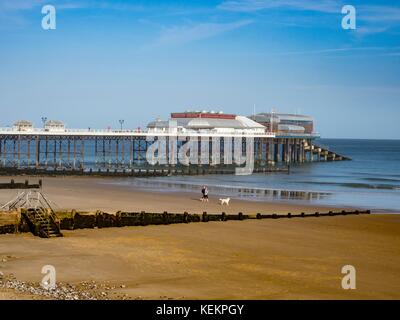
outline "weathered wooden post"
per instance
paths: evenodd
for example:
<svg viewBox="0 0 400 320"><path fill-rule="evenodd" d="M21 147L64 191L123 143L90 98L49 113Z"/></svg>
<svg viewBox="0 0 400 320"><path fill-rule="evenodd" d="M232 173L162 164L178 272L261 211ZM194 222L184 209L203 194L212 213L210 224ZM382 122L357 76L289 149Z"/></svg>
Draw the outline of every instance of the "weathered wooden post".
<svg viewBox="0 0 400 320"><path fill-rule="evenodd" d="M168 224L168 212L166 211L164 211L163 214L162 218L163 216L163 222L164 224Z"/></svg>

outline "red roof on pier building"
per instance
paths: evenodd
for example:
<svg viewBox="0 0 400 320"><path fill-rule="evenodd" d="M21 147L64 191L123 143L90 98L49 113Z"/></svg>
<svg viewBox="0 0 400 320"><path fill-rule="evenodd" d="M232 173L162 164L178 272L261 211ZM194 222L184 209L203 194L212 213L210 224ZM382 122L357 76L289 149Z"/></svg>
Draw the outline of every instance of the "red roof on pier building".
<svg viewBox="0 0 400 320"><path fill-rule="evenodd" d="M171 113L171 118L199 118L218 119L235 119L237 115L232 114L228 114L209 112L182 112L178 113Z"/></svg>

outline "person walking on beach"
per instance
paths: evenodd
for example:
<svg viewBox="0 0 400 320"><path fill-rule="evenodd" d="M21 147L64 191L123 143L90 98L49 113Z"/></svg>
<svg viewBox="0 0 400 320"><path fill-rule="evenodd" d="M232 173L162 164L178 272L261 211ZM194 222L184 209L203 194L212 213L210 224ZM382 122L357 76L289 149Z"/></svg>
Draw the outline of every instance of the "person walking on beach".
<svg viewBox="0 0 400 320"><path fill-rule="evenodd" d="M201 201L204 201L205 199L205 192L206 188L204 185L201 190L202 196Z"/></svg>
<svg viewBox="0 0 400 320"><path fill-rule="evenodd" d="M204 194L204 200L207 202L209 202L208 193L209 192L207 187L205 187Z"/></svg>

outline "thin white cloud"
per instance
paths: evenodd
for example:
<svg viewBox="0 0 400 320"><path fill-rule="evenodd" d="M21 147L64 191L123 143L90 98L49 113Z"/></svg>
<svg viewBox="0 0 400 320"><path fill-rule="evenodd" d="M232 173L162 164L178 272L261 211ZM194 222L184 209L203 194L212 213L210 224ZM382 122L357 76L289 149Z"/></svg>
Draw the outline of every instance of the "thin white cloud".
<svg viewBox="0 0 400 320"><path fill-rule="evenodd" d="M189 6L180 6L172 5L167 3L155 4L138 3L119 0L72 0L0 0L0 11L8 11L6 12L15 11L24 11L36 9L38 7L48 4L54 5L58 9L97 9L113 11L149 12L167 15L184 15L207 12L211 9L199 8L194 9Z"/></svg>
<svg viewBox="0 0 400 320"><path fill-rule="evenodd" d="M303 11L312 11L329 14L341 14L341 8L346 3L342 0L321 0L319 1L309 0L227 0L218 5L218 9L229 11L251 13L266 10L281 9ZM355 6L357 14L357 21L359 21L355 35L358 36L363 36L372 34L385 32L394 27L400 26L400 7L396 6L382 5L366 5L360 4Z"/></svg>
<svg viewBox="0 0 400 320"><path fill-rule="evenodd" d="M362 6L356 7L357 11L357 18L359 22L355 34L360 37L386 32L390 31L390 29L400 26L400 8L396 7L382 6L364 5L360 5Z"/></svg>
<svg viewBox="0 0 400 320"><path fill-rule="evenodd" d="M363 37L369 35L380 33L388 31L390 27L388 26L380 26L378 25L374 26L364 25L360 26L360 24L355 31L355 35L359 37Z"/></svg>
<svg viewBox="0 0 400 320"><path fill-rule="evenodd" d="M284 8L302 10L323 12L330 13L336 12L340 11L341 6L341 1L331 0L321 0L317 1L313 0L302 0L304 1L296 0L229 0L220 4L217 8L230 11L245 12L253 12L261 10L280 8Z"/></svg>
<svg viewBox="0 0 400 320"><path fill-rule="evenodd" d="M53 5L58 9L77 9L82 8L87 6L87 3L84 1L71 0L67 1L61 1L57 0L53 1L43 0L0 0L0 12L15 12L32 10L45 5L49 4Z"/></svg>
<svg viewBox="0 0 400 320"><path fill-rule="evenodd" d="M214 37L219 35L242 27L250 24L253 22L250 20L241 20L237 21L228 23L202 23L180 26L176 26L165 28L164 29L155 44L156 46L163 45L172 45L181 44L204 39Z"/></svg>
<svg viewBox="0 0 400 320"><path fill-rule="evenodd" d="M320 49L300 51L292 51L273 53L270 55L275 56L280 56L303 55L323 55L342 54L358 52L367 54L380 55L386 55L388 51L390 52L391 50L398 49L397 47L388 47L370 46L368 47L352 47L332 48Z"/></svg>
<svg viewBox="0 0 400 320"><path fill-rule="evenodd" d="M94 8L114 9L121 10L125 10L132 7L132 5L117 2L111 3L101 1L97 1L75 0L54 0L50 1L46 0L0 0L0 11L15 12L32 10L44 5L50 4L56 7L56 9L69 9Z"/></svg>
<svg viewBox="0 0 400 320"><path fill-rule="evenodd" d="M26 10L30 10L40 5L44 5L45 1L46 0L22 0L18 1L14 0L3 0L1 1L0 2L0 11L13 11Z"/></svg>
<svg viewBox="0 0 400 320"><path fill-rule="evenodd" d="M372 22L376 23L389 22L400 22L400 7L384 6L361 5L358 9L358 17L364 21Z"/></svg>

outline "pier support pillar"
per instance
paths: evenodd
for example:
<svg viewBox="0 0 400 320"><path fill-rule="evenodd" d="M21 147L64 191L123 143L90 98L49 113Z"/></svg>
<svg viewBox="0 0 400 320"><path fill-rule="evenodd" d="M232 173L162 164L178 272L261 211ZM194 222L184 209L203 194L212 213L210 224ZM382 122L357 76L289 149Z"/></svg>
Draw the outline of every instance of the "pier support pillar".
<svg viewBox="0 0 400 320"><path fill-rule="evenodd" d="M276 143L275 144L274 153L275 153L274 157L274 161L278 163L280 162L280 154L281 156L280 149L280 143L278 142Z"/></svg>
<svg viewBox="0 0 400 320"><path fill-rule="evenodd" d="M290 161L290 143L289 139L286 139L284 145L284 161L287 163L291 162Z"/></svg>
<svg viewBox="0 0 400 320"><path fill-rule="evenodd" d="M84 138L82 138L81 143L81 154L82 152L81 159L82 157L81 161L81 166L83 171L85 167L85 149Z"/></svg>
<svg viewBox="0 0 400 320"><path fill-rule="evenodd" d="M38 169L40 164L40 140L39 136L36 136L35 151L35 165L36 169Z"/></svg>

